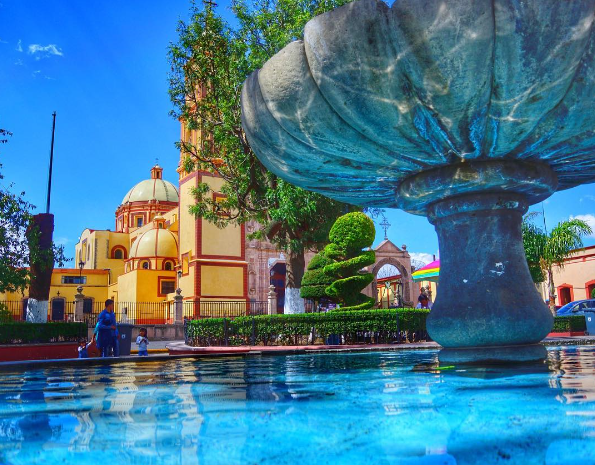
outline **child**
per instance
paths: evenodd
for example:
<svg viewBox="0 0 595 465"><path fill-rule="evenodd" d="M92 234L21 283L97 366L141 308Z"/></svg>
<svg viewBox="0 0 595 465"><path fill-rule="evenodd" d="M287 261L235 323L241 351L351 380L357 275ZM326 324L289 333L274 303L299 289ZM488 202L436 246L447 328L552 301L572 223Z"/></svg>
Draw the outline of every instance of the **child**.
<svg viewBox="0 0 595 465"><path fill-rule="evenodd" d="M85 340L84 338L80 340L78 350L78 358L89 358L88 351L89 346L92 344L93 340L92 338L91 342L87 343L86 338Z"/></svg>
<svg viewBox="0 0 595 465"><path fill-rule="evenodd" d="M139 346L138 353L139 356L148 356L148 353L147 346L149 342L146 336L147 336L147 331L145 328L141 328L139 332L139 336L137 337L136 344Z"/></svg>

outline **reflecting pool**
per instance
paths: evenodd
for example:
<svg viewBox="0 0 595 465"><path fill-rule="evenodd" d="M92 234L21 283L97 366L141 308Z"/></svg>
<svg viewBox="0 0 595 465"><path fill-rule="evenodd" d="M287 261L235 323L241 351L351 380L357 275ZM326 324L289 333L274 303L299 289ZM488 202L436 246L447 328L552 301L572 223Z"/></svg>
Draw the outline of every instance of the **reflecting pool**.
<svg viewBox="0 0 595 465"><path fill-rule="evenodd" d="M281 356L258 356L211 359L188 359L82 367L67 366L0 373L0 463L15 464L52 463L111 464L121 463L158 464L311 464L315 463L426 464L514 463L525 464L595 464L595 347L550 347L547 361L512 367L440 366L435 350Z"/></svg>

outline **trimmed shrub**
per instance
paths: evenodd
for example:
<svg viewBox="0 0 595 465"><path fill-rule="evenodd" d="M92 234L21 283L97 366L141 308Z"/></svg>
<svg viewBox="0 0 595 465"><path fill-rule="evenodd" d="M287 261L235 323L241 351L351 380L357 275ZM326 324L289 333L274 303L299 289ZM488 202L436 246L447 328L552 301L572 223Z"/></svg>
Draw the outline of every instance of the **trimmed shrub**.
<svg viewBox="0 0 595 465"><path fill-rule="evenodd" d="M554 318L554 324L552 332L580 332L586 330L586 323L584 315L572 315L570 316L558 316Z"/></svg>
<svg viewBox="0 0 595 465"><path fill-rule="evenodd" d="M194 320L187 322L186 331L188 343L195 346L252 344L277 345L308 343L308 338L313 334L320 338L325 338L331 335L342 335L346 342L353 342L359 340L361 336L374 337L385 342L392 342L398 333L426 333L426 317L430 311L423 309L380 309L376 310L342 311L338 310L326 313L313 313L286 315L266 315L247 317L239 317L232 320L223 318Z"/></svg>
<svg viewBox="0 0 595 465"><path fill-rule="evenodd" d="M373 281L373 273L361 273L361 269L375 262L375 252L371 250L363 251L361 250L372 245L375 235L374 222L362 212L353 212L339 217L331 229L329 235L330 244L324 250L325 256L334 261L323 268L325 275L332 278L332 282L325 290L326 294L340 303L343 310L363 310L372 308L376 300L363 294L360 291Z"/></svg>
<svg viewBox="0 0 595 465"><path fill-rule="evenodd" d="M324 267L333 263L334 263L334 260L330 259L323 250L314 256L308 265L307 270L302 279L300 294L301 297L317 301L323 298L329 298L326 292L326 288L333 283L333 277L324 272Z"/></svg>
<svg viewBox="0 0 595 465"><path fill-rule="evenodd" d="M80 338L87 338L87 324L83 322L66 323L62 322L36 323L18 322L0 324L0 344L18 344L41 343L70 342L79 342Z"/></svg>

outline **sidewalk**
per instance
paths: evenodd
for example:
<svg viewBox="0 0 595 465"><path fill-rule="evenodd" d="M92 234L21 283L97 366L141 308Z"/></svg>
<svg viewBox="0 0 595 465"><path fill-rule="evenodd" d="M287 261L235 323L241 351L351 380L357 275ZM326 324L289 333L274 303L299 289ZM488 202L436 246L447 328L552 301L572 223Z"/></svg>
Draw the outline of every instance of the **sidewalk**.
<svg viewBox="0 0 595 465"><path fill-rule="evenodd" d="M150 340L148 347L148 353L151 354L168 353L166 346L170 344L180 343L184 344L184 341L178 341L172 340L168 341L156 340L158 341ZM131 354L138 354L138 347L133 339L131 347Z"/></svg>

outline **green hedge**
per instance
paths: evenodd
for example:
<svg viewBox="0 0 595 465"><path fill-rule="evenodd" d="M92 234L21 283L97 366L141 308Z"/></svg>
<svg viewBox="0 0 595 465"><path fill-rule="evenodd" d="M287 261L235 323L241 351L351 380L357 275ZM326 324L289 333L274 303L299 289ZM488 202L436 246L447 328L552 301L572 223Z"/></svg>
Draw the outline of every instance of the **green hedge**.
<svg viewBox="0 0 595 465"><path fill-rule="evenodd" d="M59 322L39 323L14 322L0 324L0 344L17 344L40 343L69 342L77 342L82 338L87 338L87 324L82 322L70 323Z"/></svg>
<svg viewBox="0 0 595 465"><path fill-rule="evenodd" d="M571 316L559 316L555 317L554 322L554 326L552 332L576 332L585 331L586 327L586 324L584 315L573 315Z"/></svg>
<svg viewBox="0 0 595 465"><path fill-rule="evenodd" d="M214 318L195 320L187 322L186 333L188 343L195 346L260 344L267 345L287 345L307 343L313 331L320 343L330 335L341 335L346 342L355 342L373 334L377 342L391 342L396 338L397 332L418 333L427 331L425 324L428 310L416 309L385 309L383 310L335 311L324 313L310 313L290 315L268 315L240 317L234 319ZM399 317L397 322L397 312Z"/></svg>

